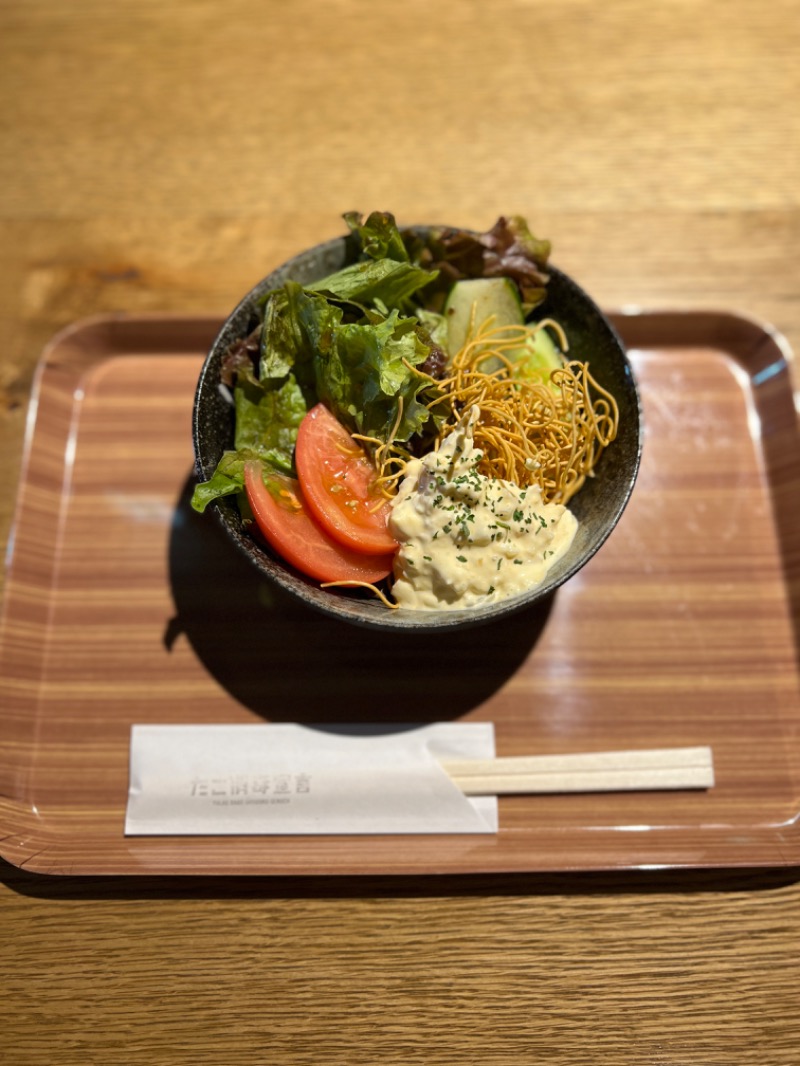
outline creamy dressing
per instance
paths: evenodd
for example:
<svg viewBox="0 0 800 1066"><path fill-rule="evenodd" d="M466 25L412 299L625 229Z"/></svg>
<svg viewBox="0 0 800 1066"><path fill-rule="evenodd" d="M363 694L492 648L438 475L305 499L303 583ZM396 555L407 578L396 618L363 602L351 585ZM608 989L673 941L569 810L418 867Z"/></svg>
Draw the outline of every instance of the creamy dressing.
<svg viewBox="0 0 800 1066"><path fill-rule="evenodd" d="M463 609L513 596L541 583L548 571L569 549L579 523L563 505L544 503L537 487L522 488L508 481L484 477L476 469L483 455L474 445L473 428L480 411L474 407L436 451L410 462L392 507L388 528L401 546L395 557L393 595L399 606L419 610Z"/></svg>

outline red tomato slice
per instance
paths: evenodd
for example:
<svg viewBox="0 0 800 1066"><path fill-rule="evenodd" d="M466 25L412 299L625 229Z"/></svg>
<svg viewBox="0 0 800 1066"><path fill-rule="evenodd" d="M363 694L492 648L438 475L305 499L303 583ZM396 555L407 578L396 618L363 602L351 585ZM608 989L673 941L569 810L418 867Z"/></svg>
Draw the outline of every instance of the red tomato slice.
<svg viewBox="0 0 800 1066"><path fill-rule="evenodd" d="M318 404L307 413L300 425L296 442L295 461L304 499L317 522L333 537L348 548L368 554L381 555L396 551L398 544L386 529L391 505L374 487L375 469L363 450L324 405Z"/></svg>
<svg viewBox="0 0 800 1066"><path fill-rule="evenodd" d="M375 583L388 576L392 568L392 555L380 557L351 551L327 535L310 516L301 493L299 484L295 479L276 473L268 474L268 486L263 481L261 464L254 461L245 464L245 486L247 497L257 525L266 540L287 562L306 575L322 582L337 581L358 581Z"/></svg>

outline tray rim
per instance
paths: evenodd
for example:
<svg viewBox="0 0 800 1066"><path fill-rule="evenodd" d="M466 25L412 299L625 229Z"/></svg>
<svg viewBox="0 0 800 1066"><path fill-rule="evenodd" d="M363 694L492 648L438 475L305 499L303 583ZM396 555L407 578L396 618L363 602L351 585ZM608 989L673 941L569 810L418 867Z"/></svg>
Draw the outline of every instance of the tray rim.
<svg viewBox="0 0 800 1066"><path fill-rule="evenodd" d="M508 861L466 869L432 863L410 868L401 863L391 867L383 860L374 868L366 868L362 857L353 869L346 864L321 868L314 861L301 868L293 862L251 869L183 868L157 863L118 871L105 866L55 869L38 862L62 839L45 840L32 855L24 840L13 844L14 830L0 834L0 858L28 872L50 876L85 876L113 874L119 876L336 876L485 876L519 873L541 874L609 871L760 868L789 869L800 865L800 810L793 819L750 835L757 853L719 860L711 856L684 861L658 861L662 846L669 855L669 827L653 827L662 845L650 834L640 862L632 855L625 862L599 860L588 865L579 855L570 863L532 865L529 861ZM619 310L606 312L630 350L642 347L712 347L735 359L767 343L773 344L786 365L796 420L800 411L795 355L786 337L771 324L756 317L727 310L655 308L623 305ZM32 456L42 386L55 354L92 329L103 330L168 327L182 332L182 324L208 331L210 339L223 317L218 313L151 312L106 312L79 319L60 330L45 344L36 367L27 413L19 485L26 485ZM11 523L5 562L6 582L0 606L0 640L2 636L9 602L8 586L13 583L15 546L24 503L22 491L18 491ZM0 796L0 826L7 824L6 815L20 828L30 810L10 797ZM744 330L753 343L735 352L714 336L718 329ZM636 343L637 332L654 330L659 322L669 333L676 328L685 338ZM198 354L197 345L176 346L175 353ZM532 834L545 837L552 831L533 829ZM710 332L712 336L695 336L693 331ZM329 841L354 838L327 837ZM210 843L221 838L202 838Z"/></svg>

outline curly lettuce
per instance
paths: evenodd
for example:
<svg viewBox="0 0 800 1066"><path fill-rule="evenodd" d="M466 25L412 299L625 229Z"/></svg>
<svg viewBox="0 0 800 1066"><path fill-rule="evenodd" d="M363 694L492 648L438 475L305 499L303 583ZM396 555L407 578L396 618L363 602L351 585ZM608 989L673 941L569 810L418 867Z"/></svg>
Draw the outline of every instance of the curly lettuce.
<svg viewBox="0 0 800 1066"><path fill-rule="evenodd" d="M509 276L517 283L526 310L544 299L550 244L534 237L521 217L502 218L484 235L450 228L401 231L390 212L373 212L365 219L355 211L343 215L356 248L355 260L324 279L304 285L291 280L261 301L258 327L231 347L223 362L223 380L233 387L236 429L233 449L224 454L212 478L197 486L191 505L201 511L217 497L242 492L244 462L257 456L265 467L291 473L298 426L309 407L321 400L347 429L382 442L408 442L424 436L444 413L437 404L440 394L434 379L442 370L446 359L440 342L447 329L440 311L442 295L454 281L466 277Z"/></svg>

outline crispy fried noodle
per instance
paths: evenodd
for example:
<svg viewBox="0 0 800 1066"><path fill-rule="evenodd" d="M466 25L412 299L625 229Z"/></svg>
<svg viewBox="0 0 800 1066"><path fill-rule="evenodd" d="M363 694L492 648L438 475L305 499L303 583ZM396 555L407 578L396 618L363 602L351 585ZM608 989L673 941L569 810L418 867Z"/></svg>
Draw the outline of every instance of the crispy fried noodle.
<svg viewBox="0 0 800 1066"><path fill-rule="evenodd" d="M452 361L452 376L442 383L451 403L452 417L440 428L439 443L449 434L466 411L476 404L482 413L474 434L475 444L484 454L478 470L487 476L501 478L523 486L538 485L545 501L566 504L592 474L601 453L617 437L618 407L615 399L592 378L588 362L568 361L562 368L537 377L525 369L525 361L512 358L539 328L555 328L564 351L567 343L558 325L548 320L532 327L494 327L490 319L468 339Z"/></svg>

